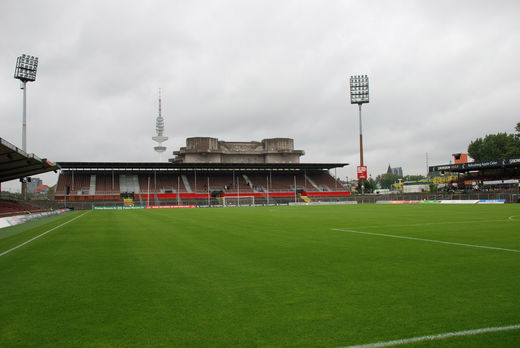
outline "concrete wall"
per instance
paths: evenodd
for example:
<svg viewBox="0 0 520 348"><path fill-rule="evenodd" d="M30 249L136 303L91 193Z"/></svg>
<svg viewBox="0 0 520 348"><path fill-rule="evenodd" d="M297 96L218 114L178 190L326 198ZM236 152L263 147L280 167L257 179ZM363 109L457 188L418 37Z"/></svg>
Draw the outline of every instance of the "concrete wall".
<svg viewBox="0 0 520 348"><path fill-rule="evenodd" d="M204 137L193 137L191 138L187 138L186 141L186 150L203 152L206 151L217 151L218 149L218 139L216 138Z"/></svg>
<svg viewBox="0 0 520 348"><path fill-rule="evenodd" d="M245 153L263 153L263 147L261 143L253 141L251 142L231 142L219 141L219 150L224 153L238 153L236 152Z"/></svg>
<svg viewBox="0 0 520 348"><path fill-rule="evenodd" d="M269 152L274 151L293 151L294 149L294 140L289 138L272 138L270 139L265 139L262 141L264 145L264 150Z"/></svg>
<svg viewBox="0 0 520 348"><path fill-rule="evenodd" d="M222 157L220 153L186 153L184 157L184 162L187 163L221 163L222 161Z"/></svg>
<svg viewBox="0 0 520 348"><path fill-rule="evenodd" d="M277 153L279 154L266 154L265 157L265 163L299 163L299 155L295 154L281 154Z"/></svg>
<svg viewBox="0 0 520 348"><path fill-rule="evenodd" d="M232 154L224 154L222 157L222 163L265 163L264 159L264 155L260 154L261 155L254 155Z"/></svg>

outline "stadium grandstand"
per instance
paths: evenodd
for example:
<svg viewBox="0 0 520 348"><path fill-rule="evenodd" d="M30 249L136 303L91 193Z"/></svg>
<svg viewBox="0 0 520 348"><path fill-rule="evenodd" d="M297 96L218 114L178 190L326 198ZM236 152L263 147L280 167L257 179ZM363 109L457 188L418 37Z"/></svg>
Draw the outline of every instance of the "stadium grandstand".
<svg viewBox="0 0 520 348"><path fill-rule="evenodd" d="M59 170L59 165L53 163L46 159L42 159L33 154L29 154L0 137L0 182L3 182L26 177L51 171L55 171Z"/></svg>
<svg viewBox="0 0 520 348"><path fill-rule="evenodd" d="M186 146L174 152L175 157L166 162L58 162L61 169L55 195L57 201L67 201L69 207L86 208L85 203L100 205L128 204L143 205L223 205L272 204L294 202L328 201L345 199L351 194L341 183L329 174L330 169L347 166L347 163L300 163L300 158L305 152L301 150L294 150L293 139L285 138L264 139L260 142L229 142L207 137L186 138Z"/></svg>
<svg viewBox="0 0 520 348"><path fill-rule="evenodd" d="M519 189L520 175L520 159L499 159L490 161L478 162L468 162L466 154L454 154L454 164L449 164L433 166L428 167L431 174L437 173L443 176L449 176L452 178L447 184L446 189L450 190L454 189L466 191L477 190L511 190L516 191Z"/></svg>
<svg viewBox="0 0 520 348"><path fill-rule="evenodd" d="M56 171L60 169L58 165L46 159L42 159L33 154L29 154L4 139L0 138L0 191L2 182L19 179L23 181L26 177L51 171ZM43 210L21 202L0 199L0 218L10 216L32 212L38 212Z"/></svg>
<svg viewBox="0 0 520 348"><path fill-rule="evenodd" d="M298 201L303 202L344 199L350 195L343 185L328 173L329 169L345 166L347 164L329 163L284 164L218 163L177 163L143 162L139 163L125 162L112 163L104 162L59 162L61 170L55 195L56 200L67 200L70 207L82 201L91 201L97 204L121 202L125 199L131 199L138 205L168 205L175 204L224 205L223 198L235 198L238 204L250 204L253 197L255 204L272 204Z"/></svg>
<svg viewBox="0 0 520 348"><path fill-rule="evenodd" d="M8 200L0 199L0 218L3 218L22 214L43 212L48 210L44 209L25 204L22 202Z"/></svg>

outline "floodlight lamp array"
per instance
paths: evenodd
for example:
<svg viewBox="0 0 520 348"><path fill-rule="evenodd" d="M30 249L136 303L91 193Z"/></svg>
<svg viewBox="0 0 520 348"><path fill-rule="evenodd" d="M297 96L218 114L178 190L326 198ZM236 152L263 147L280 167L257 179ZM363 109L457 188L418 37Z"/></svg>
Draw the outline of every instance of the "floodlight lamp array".
<svg viewBox="0 0 520 348"><path fill-rule="evenodd" d="M16 68L15 71L14 78L21 80L22 82L35 81L36 77L37 68L38 62L38 58L33 56L23 54L23 55L17 58Z"/></svg>
<svg viewBox="0 0 520 348"><path fill-rule="evenodd" d="M367 75L357 75L355 76L351 76L350 79L351 104L358 104L369 103L369 80Z"/></svg>

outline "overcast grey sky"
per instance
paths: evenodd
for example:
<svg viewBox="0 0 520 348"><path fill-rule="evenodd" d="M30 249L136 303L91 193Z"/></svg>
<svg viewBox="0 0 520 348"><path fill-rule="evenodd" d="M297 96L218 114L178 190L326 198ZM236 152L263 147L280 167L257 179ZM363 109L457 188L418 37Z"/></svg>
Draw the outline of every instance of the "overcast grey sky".
<svg viewBox="0 0 520 348"><path fill-rule="evenodd" d="M168 153L184 145L186 137L209 136L228 141L249 141L275 137L293 137L297 149L306 150L301 162L347 162L351 165L337 173L353 179L359 160L359 134L358 107L349 103L348 81L349 75L368 74L370 79L370 104L363 106L364 159L373 178L386 170L389 165L403 168L405 174L426 174L426 152L431 165L449 163L452 153L465 152L470 141L490 133L512 132L520 117L520 1L383 1L270 1L113 1L37 1L1 0L0 5L0 136L21 148L21 123L22 93L13 75L17 56L24 53L39 57L37 81L28 85L27 138L28 152L57 161L155 161L158 157L153 150L158 88L162 89Z"/></svg>

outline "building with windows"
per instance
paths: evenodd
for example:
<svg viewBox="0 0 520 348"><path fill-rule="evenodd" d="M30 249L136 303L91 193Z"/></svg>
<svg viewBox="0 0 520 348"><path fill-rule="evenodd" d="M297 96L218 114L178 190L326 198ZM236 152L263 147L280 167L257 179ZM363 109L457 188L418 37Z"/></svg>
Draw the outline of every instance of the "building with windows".
<svg viewBox="0 0 520 348"><path fill-rule="evenodd" d="M387 174L392 174L403 177L403 172L402 167L391 168L391 166L389 165L387 170Z"/></svg>

